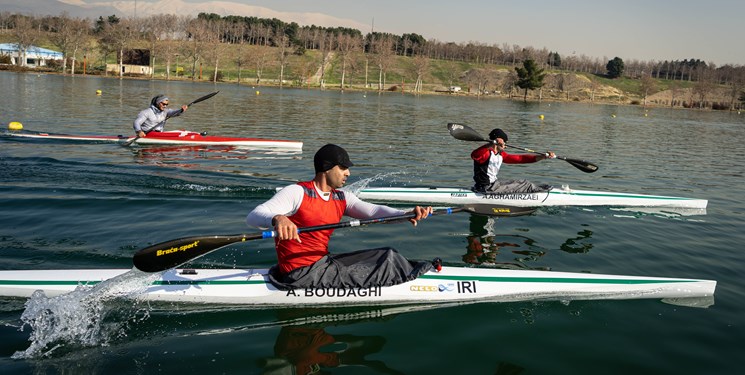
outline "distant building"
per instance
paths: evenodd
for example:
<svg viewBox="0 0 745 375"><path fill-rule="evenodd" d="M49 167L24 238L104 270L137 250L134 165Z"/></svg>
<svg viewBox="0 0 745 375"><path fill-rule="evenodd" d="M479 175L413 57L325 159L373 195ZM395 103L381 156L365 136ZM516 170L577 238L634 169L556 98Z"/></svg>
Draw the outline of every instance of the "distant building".
<svg viewBox="0 0 745 375"><path fill-rule="evenodd" d="M52 60L61 60L64 58L63 53L35 46L30 46L26 51L25 58L25 62L19 65L30 67L42 67L47 65L47 61ZM17 62L24 57L22 57L22 51L20 51L17 44L13 43L0 43L0 54L7 55L11 57L11 64L18 65Z"/></svg>
<svg viewBox="0 0 745 375"><path fill-rule="evenodd" d="M123 62L121 66L122 72L124 74L151 75L153 70L149 65L150 63L150 51L145 49L131 49L124 51ZM118 74L119 64L106 64L106 70L113 73Z"/></svg>
<svg viewBox="0 0 745 375"><path fill-rule="evenodd" d="M151 75L152 71L153 71L151 67L141 65L121 64L122 74ZM113 74L117 74L120 66L119 64L106 64L106 70Z"/></svg>

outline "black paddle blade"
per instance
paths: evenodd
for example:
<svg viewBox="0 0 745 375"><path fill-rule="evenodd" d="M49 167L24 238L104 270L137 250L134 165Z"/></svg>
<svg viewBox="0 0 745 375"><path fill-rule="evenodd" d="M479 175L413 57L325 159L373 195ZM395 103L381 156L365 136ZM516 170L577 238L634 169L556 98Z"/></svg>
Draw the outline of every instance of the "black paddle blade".
<svg viewBox="0 0 745 375"><path fill-rule="evenodd" d="M242 235L215 236L189 237L172 240L153 245L140 250L133 256L133 263L136 268L145 272L158 272L167 270L178 266L193 260L215 250L234 243L260 238L263 236L259 235L251 236L240 234Z"/></svg>
<svg viewBox="0 0 745 375"><path fill-rule="evenodd" d="M196 99L187 105L188 106L190 106L194 104L208 99L214 96L220 92L218 91L211 93L197 99Z"/></svg>
<svg viewBox="0 0 745 375"><path fill-rule="evenodd" d="M482 136L478 132L471 128L466 125L454 123L448 123L447 127L451 135L452 136L457 139L467 141L479 141L490 142Z"/></svg>
<svg viewBox="0 0 745 375"><path fill-rule="evenodd" d="M462 206L464 210L473 213L490 216L504 216L509 217L529 215L535 212L536 208L530 207L499 206L491 204L470 204Z"/></svg>
<svg viewBox="0 0 745 375"><path fill-rule="evenodd" d="M556 157L563 160L564 160L572 165L578 169L586 173L592 173L596 172L599 168L598 166L592 163L583 160L566 158L560 157Z"/></svg>

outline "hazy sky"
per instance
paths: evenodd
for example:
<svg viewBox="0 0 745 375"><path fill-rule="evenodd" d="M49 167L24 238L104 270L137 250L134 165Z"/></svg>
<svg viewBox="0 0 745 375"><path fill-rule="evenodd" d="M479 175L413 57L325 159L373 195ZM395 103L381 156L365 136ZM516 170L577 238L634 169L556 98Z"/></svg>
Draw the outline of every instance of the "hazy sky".
<svg viewBox="0 0 745 375"><path fill-rule="evenodd" d="M565 56L573 54L610 59L617 56L625 60L678 60L696 58L719 65L728 64L745 65L745 0L715 0L701 1L679 0L553 0L502 1L498 0L387 0L358 1L350 0L112 0L0 0L0 11L20 12L34 15L60 14L63 10L74 16L98 17L113 14L126 17L137 16L144 16L155 13L192 14L207 12L269 18L274 17L288 22L295 21L302 25L339 26L354 27L365 33L372 30L397 34L414 33L444 42L464 42L473 41L500 46L504 44L545 48Z"/></svg>

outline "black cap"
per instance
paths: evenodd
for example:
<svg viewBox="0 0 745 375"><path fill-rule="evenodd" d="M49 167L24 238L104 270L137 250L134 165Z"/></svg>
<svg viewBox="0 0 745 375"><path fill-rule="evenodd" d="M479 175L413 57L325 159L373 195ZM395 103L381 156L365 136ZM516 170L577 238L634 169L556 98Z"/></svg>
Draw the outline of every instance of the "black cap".
<svg viewBox="0 0 745 375"><path fill-rule="evenodd" d="M497 128L492 130L489 134L489 139L491 140L495 140L498 138L502 138L506 143L508 140L508 135L501 129Z"/></svg>
<svg viewBox="0 0 745 375"><path fill-rule="evenodd" d="M348 154L342 147L332 144L327 144L319 149L314 156L315 173L324 172L331 169L336 165L340 165L348 168L353 166Z"/></svg>

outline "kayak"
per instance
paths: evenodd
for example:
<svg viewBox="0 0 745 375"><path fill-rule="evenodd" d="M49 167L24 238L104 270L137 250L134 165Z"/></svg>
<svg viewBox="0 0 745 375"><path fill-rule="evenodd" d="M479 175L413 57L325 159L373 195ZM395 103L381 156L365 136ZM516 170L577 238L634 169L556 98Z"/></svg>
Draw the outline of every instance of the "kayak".
<svg viewBox="0 0 745 375"><path fill-rule="evenodd" d="M563 272L487 268L442 267L441 271L431 271L412 281L390 287L350 288L343 289L321 288L278 290L268 280L267 269L171 269L159 274L144 273L135 269L8 270L0 272L0 296L29 298L36 290L41 290L49 297L71 292L81 285L91 287L106 280L113 281L117 278L154 278L151 284L145 283L142 295L128 296L152 301L287 307L300 306L414 304L437 304L457 302L502 302L536 300L562 300L685 299L709 297L712 303L717 281L695 279L625 276Z"/></svg>
<svg viewBox="0 0 745 375"><path fill-rule="evenodd" d="M147 136L136 139L133 143L141 145L205 145L228 146L238 146L262 148L302 149L303 143L298 141L253 138L213 136L191 131L181 130L159 132L149 132ZM74 135L50 133L22 130L24 131L8 131L4 134L11 137L23 139L45 140L76 141L95 143L109 143L128 144L136 138L132 136Z"/></svg>
<svg viewBox="0 0 745 375"><path fill-rule="evenodd" d="M468 189L459 188L415 187L369 187L360 190L357 194L360 199L376 202L456 205L485 203L517 207L577 206L649 207L703 209L707 207L708 200L680 197L583 190L574 190L567 187L554 188L546 192L530 193L504 193L490 194L476 193Z"/></svg>

